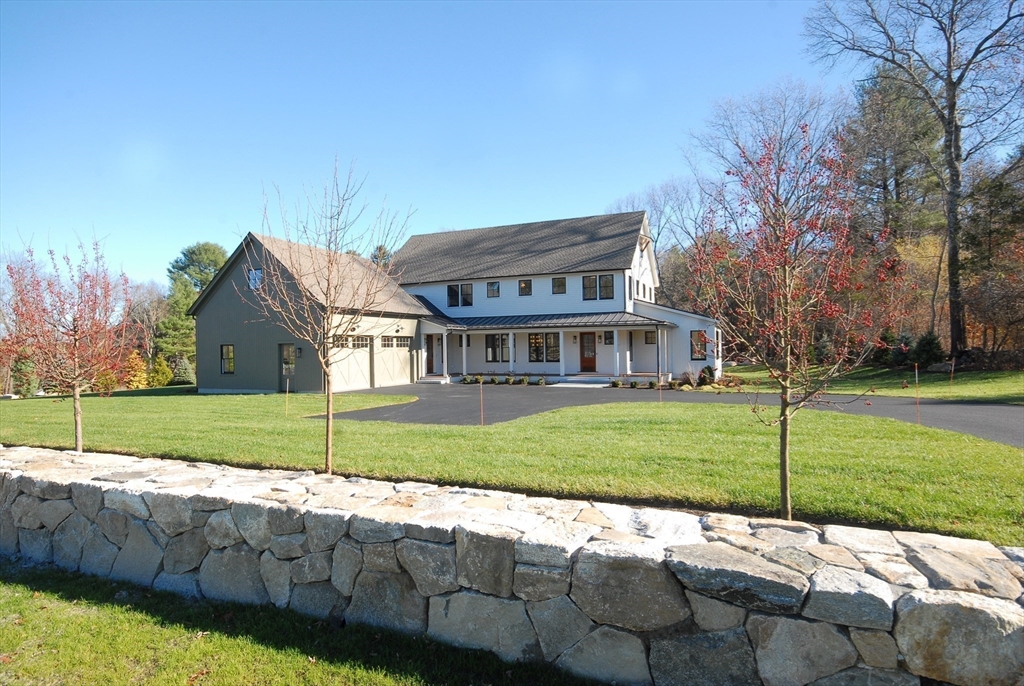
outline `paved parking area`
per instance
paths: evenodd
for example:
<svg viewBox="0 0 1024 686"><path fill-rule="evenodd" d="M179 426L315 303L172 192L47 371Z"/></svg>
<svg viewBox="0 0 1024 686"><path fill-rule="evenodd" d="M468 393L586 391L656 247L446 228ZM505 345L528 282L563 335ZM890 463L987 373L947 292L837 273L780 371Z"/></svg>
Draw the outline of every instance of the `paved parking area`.
<svg viewBox="0 0 1024 686"><path fill-rule="evenodd" d="M543 387L527 386L440 384L411 384L358 392L388 395L416 395L418 400L410 403L336 414L337 418L354 420L457 425L480 425L482 390L484 424L494 424L564 407L624 402L671 402L748 404L745 393L725 392L721 394L665 391L661 393L647 389L609 388L599 385L577 385L557 384ZM920 407L921 424L929 427L947 429L1024 448L1024 406L923 400ZM876 396L851 402L850 396L828 396L831 404L817 408L859 415L886 417L913 423L918 421L914 398L886 397ZM760 396L760 404L778 403L775 396Z"/></svg>

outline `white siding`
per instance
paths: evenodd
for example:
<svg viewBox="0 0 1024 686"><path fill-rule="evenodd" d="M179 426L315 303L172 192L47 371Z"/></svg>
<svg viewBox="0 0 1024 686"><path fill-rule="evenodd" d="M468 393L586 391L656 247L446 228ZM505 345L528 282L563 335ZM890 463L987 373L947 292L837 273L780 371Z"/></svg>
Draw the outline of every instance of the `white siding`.
<svg viewBox="0 0 1024 686"><path fill-rule="evenodd" d="M635 312L638 314L664 320L676 324L678 328L668 329L668 370L677 378L686 372L696 376L703 367L710 365L716 369L716 373L720 372L721 361L716 358L715 342L716 328L713 321L701 316L683 312L669 308L637 302ZM690 331L703 331L708 340L706 347L707 360L691 360Z"/></svg>
<svg viewBox="0 0 1024 686"><path fill-rule="evenodd" d="M454 318L571 313L593 313L619 311L624 311L625 280L623 271L611 272L606 271L557 275L537 275L509 278L462 281L403 286L410 294L424 296L434 305L447 315ZM610 274L614 277L614 295L612 299L583 300L582 277L586 275ZM469 307L448 307L447 290L449 284L473 283L473 305ZM566 280L566 294L552 294L552 279L556 276L564 276ZM532 279L532 296L522 296L518 295L518 283L520 278ZM487 298L486 285L488 281L500 281L500 298Z"/></svg>

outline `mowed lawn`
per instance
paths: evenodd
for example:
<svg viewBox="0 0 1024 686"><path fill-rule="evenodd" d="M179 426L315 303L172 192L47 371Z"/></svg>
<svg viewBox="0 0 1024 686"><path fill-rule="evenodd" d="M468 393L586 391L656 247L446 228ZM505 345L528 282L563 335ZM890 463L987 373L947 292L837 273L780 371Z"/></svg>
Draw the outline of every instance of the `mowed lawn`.
<svg viewBox="0 0 1024 686"><path fill-rule="evenodd" d="M179 684L193 686L249 684L339 684L347 686L430 686L471 684L561 686L590 684L541 664L507 664L491 653L452 648L421 637L411 637L362 626L344 626L303 617L291 611L213 602L188 602L176 596L49 568L22 568L0 556L0 684Z"/></svg>
<svg viewBox="0 0 1024 686"><path fill-rule="evenodd" d="M391 480L419 480L567 497L772 515L778 506L778 430L760 425L746 406L652 402L567 408L491 426L438 426L337 420L335 427L335 472ZM888 420L805 409L794 420L791 461L794 516L808 521L858 523L983 538L1005 545L1024 545L1024 451L971 436ZM117 394L109 398L83 398L86 450L177 458L250 467L322 469L323 421L309 416L323 412L324 397L306 395L286 396L224 396ZM73 445L71 402L42 399L0 402L0 443L69 448ZM339 411L409 399L361 394L337 396Z"/></svg>
<svg viewBox="0 0 1024 686"><path fill-rule="evenodd" d="M864 393L888 396L913 397L919 392L921 398L927 398L944 400L1024 405L1024 371L978 371L956 372L952 374L920 371L917 377L918 388L915 388L915 373L913 368L892 369L877 367L861 367L842 377L831 381L829 385L829 393L858 395ZM763 366L746 365L725 369L724 373L737 376L749 384L759 379L763 384L769 381Z"/></svg>

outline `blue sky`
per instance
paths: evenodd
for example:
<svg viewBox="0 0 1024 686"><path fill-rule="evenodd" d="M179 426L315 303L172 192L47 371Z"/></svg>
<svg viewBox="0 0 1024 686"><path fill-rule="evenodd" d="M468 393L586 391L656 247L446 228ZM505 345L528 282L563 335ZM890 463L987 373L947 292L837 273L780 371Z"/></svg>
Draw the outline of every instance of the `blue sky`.
<svg viewBox="0 0 1024 686"><path fill-rule="evenodd" d="M743 96L788 76L835 88L850 84L849 72L825 73L806 56L800 31L811 2L570 3L465 3L13 2L0 1L0 242L5 251L20 251L27 240L36 250L100 238L110 264L135 280L164 282L166 266L187 244L214 241L231 251L245 231L259 230L264 189L294 203L305 185L322 186L337 159L367 177L363 198L372 205L414 210L409 234L598 214L616 199L687 171L680 151L719 98Z"/></svg>

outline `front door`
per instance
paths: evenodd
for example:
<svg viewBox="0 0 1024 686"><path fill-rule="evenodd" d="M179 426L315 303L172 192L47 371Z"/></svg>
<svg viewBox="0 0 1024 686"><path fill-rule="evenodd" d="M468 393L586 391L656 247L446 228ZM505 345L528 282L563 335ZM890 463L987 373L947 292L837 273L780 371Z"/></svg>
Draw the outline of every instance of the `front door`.
<svg viewBox="0 0 1024 686"><path fill-rule="evenodd" d="M285 392L294 391L294 379L296 360L295 344L279 344L279 391Z"/></svg>
<svg viewBox="0 0 1024 686"><path fill-rule="evenodd" d="M596 372L596 334L592 332L580 334L580 372Z"/></svg>
<svg viewBox="0 0 1024 686"><path fill-rule="evenodd" d="M434 373L434 336L428 334L426 337L426 374L430 375Z"/></svg>

